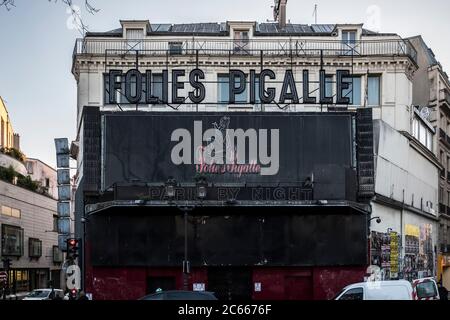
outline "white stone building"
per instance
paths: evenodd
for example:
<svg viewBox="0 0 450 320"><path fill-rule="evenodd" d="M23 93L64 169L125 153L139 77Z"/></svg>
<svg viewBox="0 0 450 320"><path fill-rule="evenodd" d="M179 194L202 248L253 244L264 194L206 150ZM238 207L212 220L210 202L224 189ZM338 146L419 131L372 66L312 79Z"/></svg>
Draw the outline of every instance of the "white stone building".
<svg viewBox="0 0 450 320"><path fill-rule="evenodd" d="M265 23L246 21L218 23L178 24L151 23L147 21L121 21L121 28L105 32L92 32L76 42L72 71L77 82L78 94L78 122L84 107L92 106L119 112L136 110L152 112L198 111L335 112L360 108L372 108L375 131L375 196L372 200L372 217L379 217L382 222L370 221L372 236L372 262L381 266L387 278L426 276L435 274L435 258L434 249L437 239L439 163L429 142L436 133L434 129L413 106L412 76L417 69L416 52L410 43L396 34L381 34L364 29L362 24L312 25ZM121 70L124 74L130 69L137 68L142 71L152 70L152 95L164 101L162 80L164 70L168 70L168 82L172 82L172 69L185 69L186 75L179 80L186 82L185 88L178 90L178 96L187 97L192 88L189 84L188 73L196 67L204 70L206 94L203 104L193 104L188 99L183 103L172 103L170 85L167 103L149 104L129 104L124 97L125 86L118 88L114 94L118 103L110 103L109 78L105 75L112 70ZM275 72L276 80L266 82L266 87L275 87L277 94L272 103L262 104L256 94L256 104L249 104L251 90L247 87L237 98L237 104L228 104L228 73L230 69L243 69L248 80L253 69L257 74L264 69L271 69ZM293 70L299 101L280 102L279 97L286 70ZM347 70L353 75L349 89L343 92L350 100L350 106L336 104L337 92L337 70ZM320 103L319 80L320 70L326 70L326 84L325 95L333 99L332 103ZM315 98L315 103L307 102L304 93L303 70L309 71L309 88L305 88L309 97ZM413 128L420 125L427 133L423 136ZM376 241L386 241L378 249ZM259 79L254 88L258 93ZM411 242L417 238L417 248ZM78 142L84 138L79 136Z"/></svg>

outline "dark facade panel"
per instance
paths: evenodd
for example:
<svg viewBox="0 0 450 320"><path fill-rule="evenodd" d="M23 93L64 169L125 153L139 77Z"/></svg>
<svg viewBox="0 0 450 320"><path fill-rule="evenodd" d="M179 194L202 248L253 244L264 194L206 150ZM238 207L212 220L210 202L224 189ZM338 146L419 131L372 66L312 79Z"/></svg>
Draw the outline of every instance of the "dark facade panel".
<svg viewBox="0 0 450 320"><path fill-rule="evenodd" d="M188 216L188 253L192 266L320 266L365 265L367 261L367 219L365 215L344 207L327 208L306 208L277 208L276 212L266 213L260 208L233 208L233 213L228 216L229 208L197 208L194 216ZM92 217L87 225L88 242L91 249L91 261L93 266L163 267L168 266L181 266L184 256L184 217L174 208L159 209L142 207L142 210L119 208L113 209Z"/></svg>

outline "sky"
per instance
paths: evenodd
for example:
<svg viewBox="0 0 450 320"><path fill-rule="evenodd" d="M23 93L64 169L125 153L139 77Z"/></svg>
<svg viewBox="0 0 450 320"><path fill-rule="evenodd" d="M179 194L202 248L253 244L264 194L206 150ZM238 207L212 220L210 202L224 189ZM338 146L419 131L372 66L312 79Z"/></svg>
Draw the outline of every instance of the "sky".
<svg viewBox="0 0 450 320"><path fill-rule="evenodd" d="M73 26L67 6L59 0L14 0L15 7L8 10L0 6L0 94L6 102L15 132L21 134L21 149L28 157L37 158L53 166L56 164L54 138L68 137L70 141L76 139L76 81L71 73L72 55L75 39L81 35ZM342 23L365 23L366 27L375 31L396 33L404 37L422 35L429 47L431 47L446 71L450 72L450 20L448 16L450 9L450 1L442 0L369 0L350 1L346 0L288 0L287 17L292 23L313 24L315 19L313 13L315 4L318 5L317 22L329 24ZM119 19L144 19L154 23L183 23L202 22L251 21L266 22L273 19L272 6L273 0L113 0L90 0L90 3L101 11L93 15L85 10L84 0L73 0L74 4L80 7L82 19L91 31L106 31L120 27Z"/></svg>

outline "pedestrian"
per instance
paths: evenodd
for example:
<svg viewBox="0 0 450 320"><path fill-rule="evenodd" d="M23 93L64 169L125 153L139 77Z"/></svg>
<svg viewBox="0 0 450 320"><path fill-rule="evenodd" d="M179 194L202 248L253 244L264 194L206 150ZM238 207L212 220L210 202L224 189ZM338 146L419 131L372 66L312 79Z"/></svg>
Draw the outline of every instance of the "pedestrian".
<svg viewBox="0 0 450 320"><path fill-rule="evenodd" d="M448 299L448 291L443 285L441 280L438 284L438 290L440 298L440 300L447 301Z"/></svg>
<svg viewBox="0 0 450 320"><path fill-rule="evenodd" d="M78 300L89 300L89 299L86 295L84 291L80 291L79 297Z"/></svg>

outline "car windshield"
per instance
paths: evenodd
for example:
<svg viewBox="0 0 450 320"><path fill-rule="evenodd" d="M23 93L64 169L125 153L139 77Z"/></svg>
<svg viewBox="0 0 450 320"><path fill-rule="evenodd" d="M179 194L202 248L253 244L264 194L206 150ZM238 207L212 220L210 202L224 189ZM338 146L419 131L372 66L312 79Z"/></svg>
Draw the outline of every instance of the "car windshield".
<svg viewBox="0 0 450 320"><path fill-rule="evenodd" d="M437 296L436 288L433 281L427 281L422 283L417 284L417 295L419 299L429 298Z"/></svg>
<svg viewBox="0 0 450 320"><path fill-rule="evenodd" d="M33 290L28 296L28 297L35 298L45 298L49 295L50 291L44 290Z"/></svg>

